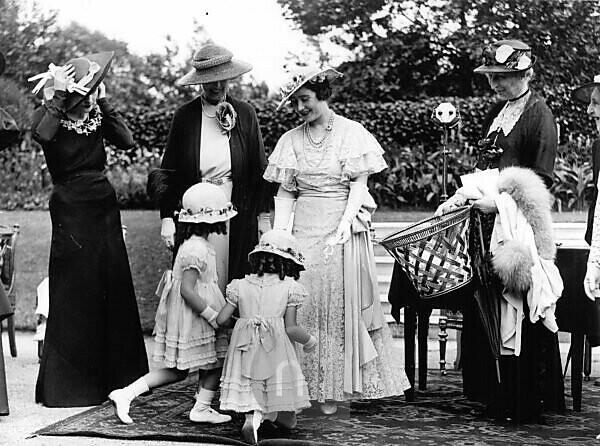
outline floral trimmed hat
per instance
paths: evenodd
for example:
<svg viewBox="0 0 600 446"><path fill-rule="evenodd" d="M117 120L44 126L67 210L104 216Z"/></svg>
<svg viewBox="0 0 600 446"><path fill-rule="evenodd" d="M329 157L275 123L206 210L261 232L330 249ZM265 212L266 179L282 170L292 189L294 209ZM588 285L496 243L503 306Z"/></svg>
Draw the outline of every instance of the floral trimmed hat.
<svg viewBox="0 0 600 446"><path fill-rule="evenodd" d="M592 82L589 82L578 87L572 92L572 97L576 100L585 104L588 104L590 101L590 97L594 89L600 87L600 75L595 75Z"/></svg>
<svg viewBox="0 0 600 446"><path fill-rule="evenodd" d="M486 47L483 52L483 64L473 70L474 72L483 74L490 73L512 73L524 71L532 67L535 62L535 58L532 54L530 46L519 40L500 40Z"/></svg>
<svg viewBox="0 0 600 446"><path fill-rule="evenodd" d="M322 82L325 80L332 81L343 75L336 70L330 67L319 68L314 66L312 67L299 67L295 72L291 73L290 79L280 90L282 99L276 110L279 110L290 98L298 90L307 83L312 82Z"/></svg>
<svg viewBox="0 0 600 446"><path fill-rule="evenodd" d="M90 94L98 87L106 75L114 56L114 51L107 51L88 55L69 60L65 65L73 65L75 72L73 81L67 84L67 91L69 95L66 101L65 106L66 110L70 110L77 106ZM42 95L46 99L52 98L54 94L54 72L58 67L51 63L48 67L48 71L29 78L28 81L38 81L32 92L32 93Z"/></svg>
<svg viewBox="0 0 600 446"><path fill-rule="evenodd" d="M237 213L232 203L228 201L223 191L216 185L206 182L201 182L190 187L184 194L182 198L182 209L178 215L178 221L184 223L213 223L224 222L234 217Z"/></svg>
<svg viewBox="0 0 600 446"><path fill-rule="evenodd" d="M288 231L280 229L273 229L264 233L255 249L248 254L248 258L256 253L263 252L275 254L294 262L304 270L304 264L305 260L303 254L301 253L299 244L296 238Z"/></svg>

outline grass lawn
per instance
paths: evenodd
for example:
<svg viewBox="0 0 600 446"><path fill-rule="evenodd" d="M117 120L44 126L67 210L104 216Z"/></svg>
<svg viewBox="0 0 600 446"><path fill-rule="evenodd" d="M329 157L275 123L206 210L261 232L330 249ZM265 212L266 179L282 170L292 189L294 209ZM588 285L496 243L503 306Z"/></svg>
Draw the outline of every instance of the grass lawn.
<svg viewBox="0 0 600 446"><path fill-rule="evenodd" d="M9 225L19 222L21 229L17 250L17 280L15 288L17 293L16 326L22 329L35 329L36 287L47 274L51 229L50 217L48 211L12 211L0 213L0 224ZM163 246L159 236L160 228L158 211L122 211L122 221L128 227L127 244L131 268L143 327L147 333L153 329L154 314L158 301L154 294L155 287L164 269L170 266L170 254ZM374 221L418 221L432 215L432 211L393 211L379 210L375 215ZM554 214L554 220L562 222L586 222L586 213L582 212Z"/></svg>

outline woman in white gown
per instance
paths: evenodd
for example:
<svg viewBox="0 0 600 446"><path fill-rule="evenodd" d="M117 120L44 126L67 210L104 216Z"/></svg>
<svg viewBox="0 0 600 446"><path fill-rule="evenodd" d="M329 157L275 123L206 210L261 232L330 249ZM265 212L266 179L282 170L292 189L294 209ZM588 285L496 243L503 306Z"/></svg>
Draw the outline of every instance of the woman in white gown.
<svg viewBox="0 0 600 446"><path fill-rule="evenodd" d="M378 398L401 394L410 386L400 362L400 356L392 352L392 338L380 306L373 254L368 231L370 214L361 210L367 207L373 210L375 205L367 190L367 177L386 168L382 148L373 136L359 123L336 114L329 108L330 82L341 74L332 69L306 68L294 76L283 92L284 96L280 107L290 99L305 123L283 134L270 158L263 178L280 184L275 201L275 228L291 227L306 256L306 269L299 281L308 289L308 296L298 314L298 322L318 338L318 348L312 353L299 352L299 359L308 384L310 399L320 402L323 413L335 413L337 402L357 398ZM296 208L293 223L290 219L292 206Z"/></svg>

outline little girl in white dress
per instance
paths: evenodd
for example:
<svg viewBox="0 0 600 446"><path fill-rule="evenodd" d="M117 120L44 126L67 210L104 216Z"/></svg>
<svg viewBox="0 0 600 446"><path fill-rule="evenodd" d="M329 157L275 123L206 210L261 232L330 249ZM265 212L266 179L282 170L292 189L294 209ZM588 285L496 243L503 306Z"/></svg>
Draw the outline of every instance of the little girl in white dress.
<svg viewBox="0 0 600 446"><path fill-rule="evenodd" d="M239 308L239 318L234 327L223 369L221 380L220 409L246 413L246 420L242 429L242 435L245 441L254 443L258 441L257 430L264 418L273 421L288 429L296 425L296 412L310 405L307 385L298 362L293 341L303 344L305 352L316 348L317 339L296 323L296 312L307 294L304 287L297 282L303 266L303 258L296 240L289 232L282 230L271 230L264 234L256 248L248 255L252 273L241 280L234 280L228 285L226 293L226 304L217 317L217 322L222 325L231 317L235 309Z"/></svg>
<svg viewBox="0 0 600 446"><path fill-rule="evenodd" d="M115 408L115 413L122 422L128 424L134 423L129 414L130 404L134 398L156 387L184 379L192 368L200 368L196 401L189 415L190 420L194 422L219 423L230 421L231 417L213 410L210 406L218 386L224 357L227 350L227 338L225 333L217 331L216 316L226 303L218 286L215 251L206 238L212 233L226 234L226 221L238 214L219 187L209 183L199 183L189 188L182 197L183 208L179 215L175 243L179 246L173 268L172 279L163 283L155 319L155 349L152 360L164 363L164 368L153 370L126 387L109 393L109 397Z"/></svg>

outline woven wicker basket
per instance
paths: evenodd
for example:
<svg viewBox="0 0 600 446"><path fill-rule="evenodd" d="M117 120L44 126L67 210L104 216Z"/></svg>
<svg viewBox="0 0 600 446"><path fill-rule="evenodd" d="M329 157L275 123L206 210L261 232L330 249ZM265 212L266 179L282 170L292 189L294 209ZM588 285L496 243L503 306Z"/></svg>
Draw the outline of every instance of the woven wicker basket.
<svg viewBox="0 0 600 446"><path fill-rule="evenodd" d="M468 284L472 278L471 260L468 251L469 221L470 207L461 207L442 216L429 218L388 236L379 242L395 259L406 273L420 295L422 299L432 298L449 292Z"/></svg>

